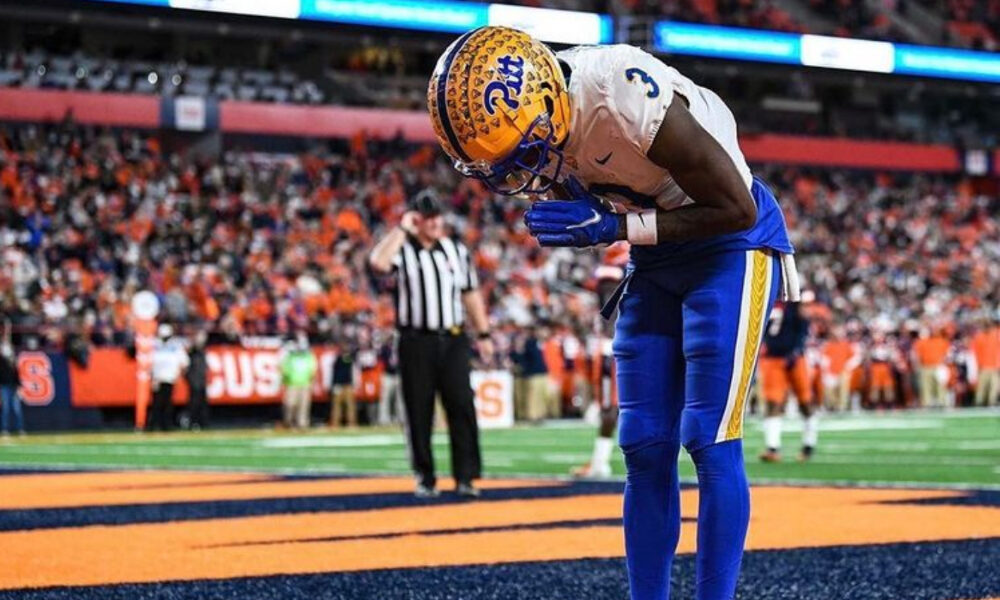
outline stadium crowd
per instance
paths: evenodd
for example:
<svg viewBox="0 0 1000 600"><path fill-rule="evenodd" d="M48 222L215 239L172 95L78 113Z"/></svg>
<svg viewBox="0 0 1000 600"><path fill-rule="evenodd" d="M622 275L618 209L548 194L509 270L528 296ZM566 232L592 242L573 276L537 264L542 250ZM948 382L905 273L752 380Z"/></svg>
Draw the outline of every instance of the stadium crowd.
<svg viewBox="0 0 1000 600"><path fill-rule="evenodd" d="M451 207L450 224L473 250L494 321L501 365L523 364L525 339L545 340L546 369L560 382L566 404L585 404L587 349L597 311L594 275L601 252L539 249L520 222L525 201L492 195L476 182L460 178L433 148L396 141L374 141L362 137L316 146L314 151L295 155L229 150L218 160L188 159L163 151L155 134L81 127L68 120L60 124L7 126L0 130L0 310L12 321L16 344L64 348L72 355L85 355L87 347L130 343L129 302L134 292L149 287L161 297L164 319L186 334L208 329L210 343L264 335L290 336L308 330L311 342L378 352L393 321L392 290L365 267L373 234L398 221L409 197L426 187L436 189ZM999 321L1000 257L1000 198L967 181L943 176L874 174L770 167L759 169L783 201L806 286L815 298L811 310L816 347L835 337L855 343L863 366L890 355L898 404L909 398L903 383L917 338L933 334L947 339L947 351L934 359L954 370L952 390L975 383L973 338ZM977 370L992 367L981 354Z"/></svg>

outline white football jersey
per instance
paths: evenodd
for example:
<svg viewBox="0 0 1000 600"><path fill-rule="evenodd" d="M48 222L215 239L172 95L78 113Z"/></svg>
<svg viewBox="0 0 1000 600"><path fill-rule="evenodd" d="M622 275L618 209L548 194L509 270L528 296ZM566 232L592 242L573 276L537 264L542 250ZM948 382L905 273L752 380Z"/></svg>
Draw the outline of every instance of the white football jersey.
<svg viewBox="0 0 1000 600"><path fill-rule="evenodd" d="M738 144L736 123L733 114L717 94L696 84L673 68L641 49L626 45L576 47L558 53L557 57L570 67L569 91L571 99L572 119L569 138L564 150L567 171L619 207L627 209L650 208L649 202L668 210L692 202L674 181L669 172L649 160L646 155L672 102L679 94L687 100L689 111L701 126L714 137L730 156L749 189L752 184L752 175Z"/></svg>

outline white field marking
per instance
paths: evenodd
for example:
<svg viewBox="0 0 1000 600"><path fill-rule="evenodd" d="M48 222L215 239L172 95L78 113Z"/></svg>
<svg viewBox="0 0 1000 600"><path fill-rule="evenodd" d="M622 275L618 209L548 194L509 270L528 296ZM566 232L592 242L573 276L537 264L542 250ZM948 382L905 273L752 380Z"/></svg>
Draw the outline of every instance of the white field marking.
<svg viewBox="0 0 1000 600"><path fill-rule="evenodd" d="M546 447L552 448L573 447L581 445L581 444L590 446L593 442L594 435L592 432L589 436L577 438L538 439L516 440L494 440L486 439L481 441L481 447L514 448L522 449L526 446L541 448Z"/></svg>
<svg viewBox="0 0 1000 600"><path fill-rule="evenodd" d="M404 441L401 435L361 435L357 436L311 436L275 438L259 440L256 445L267 448L346 448L402 445Z"/></svg>
<svg viewBox="0 0 1000 600"><path fill-rule="evenodd" d="M943 418L952 419L990 417L1000 417L1000 405L993 407L969 407L957 409L948 409L943 412L939 409L908 409L907 414L913 414L935 415Z"/></svg>
<svg viewBox="0 0 1000 600"><path fill-rule="evenodd" d="M853 419L824 419L820 417L820 432L846 431L889 430L938 429L945 425L942 420L922 419L900 419L896 418L874 419L863 418ZM783 424L783 431L790 432L802 431L803 422L801 419L784 419ZM760 429L762 423L753 420L754 429Z"/></svg>
<svg viewBox="0 0 1000 600"><path fill-rule="evenodd" d="M373 435L361 435L339 436L335 435L287 437L258 440L254 441L256 446L268 448L307 448L311 447L320 448L330 447L337 448L350 448L377 447L399 445L405 445L405 437L401 434L392 435L388 434L377 434ZM448 442L448 435L441 433L437 433L432 436L432 444L443 444Z"/></svg>
<svg viewBox="0 0 1000 600"><path fill-rule="evenodd" d="M524 431L529 431L532 429L552 429L559 430L584 429L595 429L596 427L586 423L582 419L549 419L543 420L541 426L524 427L520 427L519 430Z"/></svg>
<svg viewBox="0 0 1000 600"><path fill-rule="evenodd" d="M991 440L979 440L959 441L955 443L955 447L962 450L1000 450L1000 439L995 439Z"/></svg>
<svg viewBox="0 0 1000 600"><path fill-rule="evenodd" d="M542 462L550 464L581 464L581 461L585 461L589 454L588 452L584 451L579 453L550 453L536 454L537 457L541 459Z"/></svg>
<svg viewBox="0 0 1000 600"><path fill-rule="evenodd" d="M986 450L1000 450L1000 440L990 440L956 441L949 443L938 441L932 444L928 442L882 441L845 440L825 441L821 439L820 447L825 450L831 450L837 453L854 454L886 451L911 452L932 452L936 454L945 456L964 455L970 452L978 452Z"/></svg>
<svg viewBox="0 0 1000 600"><path fill-rule="evenodd" d="M405 445L405 437L399 432L393 433L358 435L340 435L336 434L304 435L296 436L290 435L232 439L200 443L196 440L185 440L185 442L208 447L233 446L242 447L248 445L276 448L312 447L352 447L398 445ZM573 447L582 442L575 437L561 437L556 439L520 437L503 436L499 438L488 436L481 440L481 448L523 448L527 445L534 447ZM181 440L136 439L138 440L113 440L114 444L159 445L173 445ZM431 440L437 444L445 444L449 441L446 433L436 433ZM586 433L593 433L589 427Z"/></svg>
<svg viewBox="0 0 1000 600"><path fill-rule="evenodd" d="M183 447L171 447L163 448L111 446L79 448L66 448L55 446L38 446L30 448L23 448L9 454L13 458L20 456L88 456L92 460L103 462L102 457L122 456L190 458L207 460L230 458L256 458L288 461L302 459L307 460L344 459L380 461L397 454L402 455L403 451L401 443L395 451L359 448L315 449L271 449L249 448L241 449L237 448L215 449ZM485 452L489 464L496 466L511 466L516 462L532 462L539 456L534 452L493 452ZM0 450L0 465L13 463L6 459L2 450ZM585 459L585 454L580 454L575 462Z"/></svg>
<svg viewBox="0 0 1000 600"><path fill-rule="evenodd" d="M913 457L889 455L881 455L875 459L879 466L888 464L895 465L924 466L950 466L963 467L992 466L996 464L996 459L958 456L938 457ZM873 457L832 456L834 455L815 454L810 462L821 464L853 464L864 465L869 467L873 466Z"/></svg>
<svg viewBox="0 0 1000 600"><path fill-rule="evenodd" d="M402 460L387 460L383 462L384 469L387 469L397 471L410 469L411 467L408 461Z"/></svg>
<svg viewBox="0 0 1000 600"><path fill-rule="evenodd" d="M841 453L853 454L862 453L868 453L872 451L925 452L932 450L933 446L925 442L864 442L856 443L849 441L828 442L821 440L820 447L824 450L831 450Z"/></svg>

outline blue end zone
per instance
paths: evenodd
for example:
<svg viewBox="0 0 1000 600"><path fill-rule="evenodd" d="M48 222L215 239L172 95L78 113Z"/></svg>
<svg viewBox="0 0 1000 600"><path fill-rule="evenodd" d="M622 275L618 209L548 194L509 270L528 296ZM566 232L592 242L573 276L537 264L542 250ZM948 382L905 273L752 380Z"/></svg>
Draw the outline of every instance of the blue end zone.
<svg viewBox="0 0 1000 600"><path fill-rule="evenodd" d="M1000 506L1000 491L974 490L970 490L959 496L943 498L931 498L902 500L887 502L887 504L906 504L952 506ZM998 572L1000 572L1000 565L998 565Z"/></svg>

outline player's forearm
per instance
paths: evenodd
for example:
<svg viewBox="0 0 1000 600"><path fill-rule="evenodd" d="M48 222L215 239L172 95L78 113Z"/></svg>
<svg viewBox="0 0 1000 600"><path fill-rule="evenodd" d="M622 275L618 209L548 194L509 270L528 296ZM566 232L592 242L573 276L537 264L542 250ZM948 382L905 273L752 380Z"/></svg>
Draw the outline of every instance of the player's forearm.
<svg viewBox="0 0 1000 600"><path fill-rule="evenodd" d="M680 242L703 239L744 230L752 226L756 219L756 214L739 208L712 206L702 206L695 204L668 211L646 211L632 218L636 226L643 226L642 219L655 218L656 243L669 242ZM636 243L634 234L629 236L628 215L619 215L618 220L618 238Z"/></svg>

